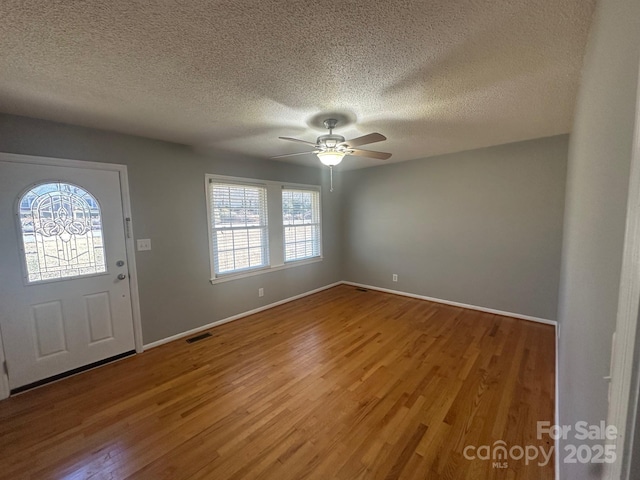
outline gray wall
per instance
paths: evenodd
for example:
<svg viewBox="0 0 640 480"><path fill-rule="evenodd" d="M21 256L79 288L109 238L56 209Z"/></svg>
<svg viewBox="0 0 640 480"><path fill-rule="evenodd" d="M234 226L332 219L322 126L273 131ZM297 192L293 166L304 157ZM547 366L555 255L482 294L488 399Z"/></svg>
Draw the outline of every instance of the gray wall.
<svg viewBox="0 0 640 480"><path fill-rule="evenodd" d="M417 161L336 174L337 190L329 194L326 169L307 168L285 163L251 159L223 152L205 156L181 145L16 116L0 115L0 151L36 155L127 164L131 189L135 238L151 238L153 250L137 253L144 339L147 343L344 279L480 306L551 319L555 318L567 141L566 135L443 156ZM210 173L323 185L323 241L325 261L215 285L208 283L210 273L203 174ZM391 273L399 274L399 283L391 283ZM265 297L257 297L257 288L265 287Z"/></svg>
<svg viewBox="0 0 640 480"><path fill-rule="evenodd" d="M560 423L571 425L580 420L596 423L607 418L607 383L603 378L609 371L611 336L615 327L622 254L640 51L640 2L636 0L611 0L598 2L586 55L570 147L559 316L561 324L559 371ZM596 466L561 463L561 479L576 479L599 478Z"/></svg>
<svg viewBox="0 0 640 480"><path fill-rule="evenodd" d="M346 280L515 313L550 319L556 319L559 279L568 136L557 136L349 172L345 175L343 223L345 271ZM397 284L391 281L393 272L399 275Z"/></svg>
<svg viewBox="0 0 640 480"><path fill-rule="evenodd" d="M133 226L136 238L151 238L152 250L135 254L138 267L144 342L148 343L341 280L341 254L339 228L340 188L329 194L327 170L303 167L279 162L243 158L222 152L208 156L198 155L185 146L119 134L8 115L0 115L0 151L14 153L123 164L128 166L132 202ZM322 185L323 239L324 261L214 285L209 284L210 273L204 181L205 173ZM264 287L265 295L260 299L256 293L259 287Z"/></svg>

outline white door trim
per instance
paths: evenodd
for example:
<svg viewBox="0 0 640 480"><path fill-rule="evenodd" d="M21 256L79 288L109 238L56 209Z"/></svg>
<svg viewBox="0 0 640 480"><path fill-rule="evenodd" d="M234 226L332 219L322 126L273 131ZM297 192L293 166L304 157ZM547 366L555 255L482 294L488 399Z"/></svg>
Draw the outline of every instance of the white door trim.
<svg viewBox="0 0 640 480"><path fill-rule="evenodd" d="M634 373L633 363L636 346L636 334L640 301L640 75L639 81L630 172L630 180L627 207L626 226L615 336L615 342L612 349L610 394L607 424L617 426L618 436L614 442L618 461L606 465L603 478L607 480L629 479L630 456L625 451L625 445L630 448L632 439L627 442L627 436L634 435L632 423L635 417L635 401L630 398L632 381Z"/></svg>
<svg viewBox="0 0 640 480"><path fill-rule="evenodd" d="M125 218L132 219L127 165L109 163L95 162L15 154L0 152L0 161L6 162L25 163L97 170L118 171L120 178L123 211ZM125 239L130 280L130 288L134 333L134 337L136 352L141 353L143 349L143 345L138 280L135 256L134 238L132 221L128 221L125 226L127 234ZM0 400L8 397L10 393L8 377L3 367L0 373ZM0 330L0 362L4 362L5 358L2 340L2 334Z"/></svg>

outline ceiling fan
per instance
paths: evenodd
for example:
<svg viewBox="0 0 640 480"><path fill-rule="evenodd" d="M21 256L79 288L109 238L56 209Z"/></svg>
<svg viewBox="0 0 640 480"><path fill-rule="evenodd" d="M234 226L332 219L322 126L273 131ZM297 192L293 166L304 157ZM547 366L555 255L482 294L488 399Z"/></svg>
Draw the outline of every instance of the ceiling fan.
<svg viewBox="0 0 640 480"><path fill-rule="evenodd" d="M279 137L280 139L309 145L315 149L313 152L306 152L278 155L270 158L278 158L315 153L323 164L331 167L339 164L346 155L352 155L385 160L391 157L390 153L365 150L354 148L364 145L386 140L386 137L378 133L373 133L350 140L346 141L342 135L333 134L333 130L336 126L338 122L336 119L330 118L323 121L324 126L329 130L329 134L322 135L317 138L315 143L290 137Z"/></svg>
<svg viewBox="0 0 640 480"><path fill-rule="evenodd" d="M364 145L386 140L385 136L379 133L372 133L346 141L344 137L332 133L338 122L335 118L330 118L323 121L324 126L329 130L329 134L322 135L317 138L315 143L290 137L279 137L280 139L305 144L314 148L313 152L303 152L273 156L272 158L279 158L315 153L323 164L329 166L331 171L331 192L333 188L332 168L340 163L346 155L351 155L386 160L391 157L391 153L366 150L355 148Z"/></svg>

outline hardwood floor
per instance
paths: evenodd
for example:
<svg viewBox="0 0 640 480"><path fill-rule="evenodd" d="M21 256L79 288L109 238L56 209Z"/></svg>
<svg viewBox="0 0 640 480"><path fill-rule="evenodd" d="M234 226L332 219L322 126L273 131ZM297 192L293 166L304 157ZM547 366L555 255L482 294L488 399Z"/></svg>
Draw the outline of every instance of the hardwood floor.
<svg viewBox="0 0 640 480"><path fill-rule="evenodd" d="M490 460L467 460L463 454L466 445L481 446L503 440L508 447L534 445L550 449L549 441L536 439L536 420L554 421L554 327L515 319L342 285L216 328L211 337L189 345L182 339L118 362L0 402L0 478L5 479L304 479L553 479L553 459L544 467L507 458L508 468L493 468Z"/></svg>

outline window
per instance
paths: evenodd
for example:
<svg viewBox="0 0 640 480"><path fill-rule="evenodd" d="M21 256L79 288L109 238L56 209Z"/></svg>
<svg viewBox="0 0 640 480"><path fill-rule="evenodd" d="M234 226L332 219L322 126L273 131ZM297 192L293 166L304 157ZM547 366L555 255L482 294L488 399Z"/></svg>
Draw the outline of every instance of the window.
<svg viewBox="0 0 640 480"><path fill-rule="evenodd" d="M322 261L320 187L311 185L285 184L279 182L213 175L205 175L209 229L211 273L211 283L217 283L309 263Z"/></svg>
<svg viewBox="0 0 640 480"><path fill-rule="evenodd" d="M38 185L29 190L19 200L19 216L27 275L27 281L31 283L41 281L76 277L106 272L100 205L90 193L75 185L59 182L51 182Z"/></svg>
<svg viewBox="0 0 640 480"><path fill-rule="evenodd" d="M210 213L211 218L213 267L215 276L238 272L265 267L269 265L267 220L267 190L265 186L230 182L221 182L210 178L209 183Z"/></svg>
<svg viewBox="0 0 640 480"><path fill-rule="evenodd" d="M284 249L286 262L316 257L320 256L320 240L321 236L320 227L319 191L313 190L284 188L282 192L282 205L284 232Z"/></svg>

